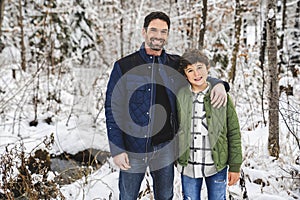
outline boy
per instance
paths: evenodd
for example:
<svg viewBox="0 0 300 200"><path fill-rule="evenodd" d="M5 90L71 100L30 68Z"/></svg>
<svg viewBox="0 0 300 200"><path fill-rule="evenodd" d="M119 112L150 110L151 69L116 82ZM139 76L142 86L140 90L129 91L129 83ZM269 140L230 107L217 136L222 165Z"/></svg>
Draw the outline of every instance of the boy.
<svg viewBox="0 0 300 200"><path fill-rule="evenodd" d="M239 179L240 173L240 167L242 162L241 139L240 129L237 115L231 99L229 95L227 97L227 106L219 108L212 108L210 101L211 87L207 80L209 67L209 61L206 55L200 50L189 50L180 58L179 71L184 74L190 85L181 89L177 96L177 104L179 123L179 151L178 168L181 174L183 195L184 199L197 200L201 198L201 189L203 178L206 182L209 200L213 200L226 199L227 169L228 171L228 185L234 185Z"/></svg>

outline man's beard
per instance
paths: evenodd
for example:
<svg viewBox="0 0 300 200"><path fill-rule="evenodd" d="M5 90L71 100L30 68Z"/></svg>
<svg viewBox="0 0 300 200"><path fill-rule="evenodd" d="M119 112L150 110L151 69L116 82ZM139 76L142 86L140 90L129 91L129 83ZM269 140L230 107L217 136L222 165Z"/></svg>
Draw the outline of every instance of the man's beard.
<svg viewBox="0 0 300 200"><path fill-rule="evenodd" d="M149 40L148 45L152 50L157 51L158 51L162 50L165 44L165 40L163 39L154 38L150 38L150 42ZM155 40L161 41L160 42L160 44L154 44Z"/></svg>

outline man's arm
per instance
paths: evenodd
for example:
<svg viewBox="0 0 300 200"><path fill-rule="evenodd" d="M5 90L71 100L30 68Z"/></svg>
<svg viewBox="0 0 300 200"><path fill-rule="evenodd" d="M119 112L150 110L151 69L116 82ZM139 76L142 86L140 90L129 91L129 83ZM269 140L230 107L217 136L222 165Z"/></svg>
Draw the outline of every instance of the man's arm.
<svg viewBox="0 0 300 200"><path fill-rule="evenodd" d="M210 75L207 79L208 83L209 81L212 87L211 96L211 104L216 108L220 108L221 106L225 106L227 102L227 92L229 92L230 88L229 83L216 78L210 77Z"/></svg>
<svg viewBox="0 0 300 200"><path fill-rule="evenodd" d="M220 79L215 78L210 76L208 76L207 81L211 84L212 88L218 84L220 83L223 84L224 87L227 93L228 91L229 93L230 89L229 83ZM226 97L227 99L227 95L226 93Z"/></svg>
<svg viewBox="0 0 300 200"><path fill-rule="evenodd" d="M117 92L121 94L122 89L118 87L122 84L117 84L117 83L120 79L122 75L119 65L115 63L108 82L106 93L105 106L105 110L106 122L107 132L110 148L110 152L113 157L124 152L125 151L125 147L123 139L123 132L120 128L116 122L114 114L122 114L118 111L112 110L118 108L118 102L119 104L123 101L116 102L116 99L112 99L113 92Z"/></svg>

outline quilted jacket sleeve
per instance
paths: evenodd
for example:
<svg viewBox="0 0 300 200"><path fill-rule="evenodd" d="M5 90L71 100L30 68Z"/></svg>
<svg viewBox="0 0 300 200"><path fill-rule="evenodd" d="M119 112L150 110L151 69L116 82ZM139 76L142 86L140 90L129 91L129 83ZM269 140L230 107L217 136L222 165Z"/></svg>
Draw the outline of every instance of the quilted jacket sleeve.
<svg viewBox="0 0 300 200"><path fill-rule="evenodd" d="M189 127L190 121L190 112L191 108L191 104L187 103L189 102L188 94L187 96L184 91L186 90L186 88L182 88L179 92L177 96L177 109L178 115L179 129L177 135L178 139L177 150L178 160L177 160L179 164L183 166L187 166L190 152L189 146L190 148L190 132L187 132L187 130L190 130L190 125Z"/></svg>
<svg viewBox="0 0 300 200"><path fill-rule="evenodd" d="M228 94L227 113L227 127L228 147L228 152L229 158L228 156L229 171L234 172L238 172L240 171L240 167L242 163L242 158L241 139L241 135L239 123L237 114L234 105L230 96Z"/></svg>
<svg viewBox="0 0 300 200"><path fill-rule="evenodd" d="M119 154L125 151L125 147L123 139L123 132L120 128L118 124L116 119L118 115L122 115L122 111L118 109L123 106L121 105L123 101L120 99L115 98L123 96L124 91L123 84L118 83L122 75L120 67L118 63L116 62L111 73L108 83L106 92L105 107L106 124L108 137L110 146L111 155L114 156Z"/></svg>

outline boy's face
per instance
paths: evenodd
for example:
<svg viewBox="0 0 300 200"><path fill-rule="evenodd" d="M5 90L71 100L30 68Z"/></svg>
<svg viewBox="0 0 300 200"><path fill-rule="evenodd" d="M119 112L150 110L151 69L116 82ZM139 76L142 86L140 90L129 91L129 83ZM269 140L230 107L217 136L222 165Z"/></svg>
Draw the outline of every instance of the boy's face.
<svg viewBox="0 0 300 200"><path fill-rule="evenodd" d="M197 63L190 65L187 66L184 70L186 76L194 91L200 91L204 90L207 86L206 82L208 75L208 66L207 66L203 63L197 62Z"/></svg>

